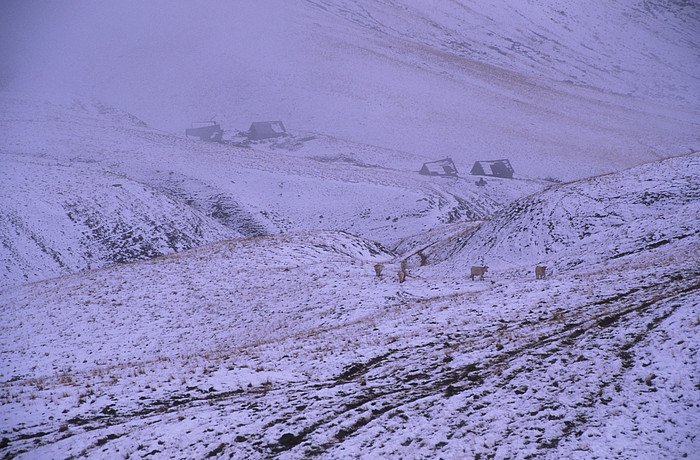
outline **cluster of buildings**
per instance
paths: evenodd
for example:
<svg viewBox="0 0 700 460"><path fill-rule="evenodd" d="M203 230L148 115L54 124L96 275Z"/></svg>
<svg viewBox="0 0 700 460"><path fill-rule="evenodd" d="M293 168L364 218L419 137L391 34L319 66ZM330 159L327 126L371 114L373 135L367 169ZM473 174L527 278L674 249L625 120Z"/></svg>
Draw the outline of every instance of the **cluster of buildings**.
<svg viewBox="0 0 700 460"><path fill-rule="evenodd" d="M500 159L498 160L488 160L476 161L471 169L470 174L474 175L504 178L513 178L514 171L508 159ZM286 129L282 121L264 121L252 123L247 133L248 140L260 140L278 137L287 134ZM444 159L424 163L418 173L429 176L458 177L458 171L452 159L448 157ZM223 131L218 123L212 121L199 123L200 126L185 129L186 136L197 137L204 141L221 142ZM476 185L485 185L486 183L482 178Z"/></svg>
<svg viewBox="0 0 700 460"><path fill-rule="evenodd" d="M514 171L508 159L495 160L476 161L471 169L470 174L474 175L495 177L504 178L513 178ZM457 177L458 173L457 169L452 159L448 157L444 159L424 163L422 167L419 171L420 174L432 176L453 177ZM486 183L482 179L481 183L477 182L477 185L482 185Z"/></svg>
<svg viewBox="0 0 700 460"><path fill-rule="evenodd" d="M260 140L282 136L286 134L286 129L282 121L265 121L261 122L253 122L248 131L247 135L250 140ZM218 123L214 121L196 123L198 126L186 129L185 133L187 137L198 137L200 140L214 142L222 142L223 131Z"/></svg>

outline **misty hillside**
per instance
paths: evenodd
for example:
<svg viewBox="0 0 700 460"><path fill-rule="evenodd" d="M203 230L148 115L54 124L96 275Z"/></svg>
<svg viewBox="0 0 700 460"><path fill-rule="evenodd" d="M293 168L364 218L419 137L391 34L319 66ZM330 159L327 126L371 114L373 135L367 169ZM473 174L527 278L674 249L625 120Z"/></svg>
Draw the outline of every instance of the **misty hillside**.
<svg viewBox="0 0 700 460"><path fill-rule="evenodd" d="M7 268L2 277L5 286L103 266L112 263L139 260L239 236L256 236L298 230L321 229L346 231L377 241L390 248L410 235L448 223L483 219L506 203L546 186L547 181L492 179L493 188L478 187L470 177L444 178L419 175L417 171L427 159L320 135L293 132L281 139L239 145L202 142L154 130L128 113L94 102L73 101L71 105L59 105L37 100L8 97L1 100L8 116L2 191L0 231L3 236L2 256ZM458 169L465 174L472 165L459 163ZM34 135L37 124L41 126L40 136Z"/></svg>
<svg viewBox="0 0 700 460"><path fill-rule="evenodd" d="M134 114L151 126L181 135L192 122L216 118L225 130L247 130L252 120L283 120L289 129L309 131L436 159L448 156L467 163L476 159L510 158L519 172L531 177L579 178L612 171L698 148L697 95L700 91L696 69L700 62L696 40L699 28L697 7L691 2L651 2L639 0L591 5L550 0L510 2L506 5L477 2L388 2L268 0L249 4L218 2L211 8L195 8L190 5L133 2L122 5L94 5L76 1L70 8L48 7L16 12L4 33L22 35L8 48L6 91L32 92L54 100L73 94L86 95Z"/></svg>
<svg viewBox="0 0 700 460"><path fill-rule="evenodd" d="M464 457L691 457L697 449L696 423L700 401L696 376L700 306L697 259L700 240L695 229L683 235L685 222L697 218L697 201L678 200L685 212L667 215L661 197L690 197L697 192L697 154L544 191L516 203L484 226L501 222L491 233L474 232L469 247L495 248L513 235L513 226L527 219L522 202L533 203L533 210L550 209L574 188L605 196L614 212L616 199L628 203L634 219L618 218L605 244L626 251L613 253L603 250L579 264L582 253L598 246L573 234L567 245L542 245L557 263L546 279L536 281L530 267L492 268L484 281L470 280L459 266L470 262L462 250L442 263L421 266L409 259L408 280L400 285L395 276L400 260L375 243L342 233L310 231L227 241L156 259L82 273L21 286L3 293L1 346L4 352L2 421L5 455L21 458L80 456L166 456L248 458ZM552 213L550 238L555 242L558 229L579 228L565 213ZM581 198L576 211L586 217L600 212L599 201ZM662 227L669 237L665 244L644 240L647 230ZM373 266L384 261L385 273L377 278ZM625 189L626 196L614 198L606 192ZM650 199L635 208L637 197Z"/></svg>
<svg viewBox="0 0 700 460"><path fill-rule="evenodd" d="M2 214L0 228L0 259L4 268L0 284L4 287L113 264L145 259L198 246L206 243L242 236L237 232L226 228L213 219L144 185L122 176L105 172L88 164L76 162L67 163L39 158L15 157L5 155L4 168L0 172L0 195L2 199Z"/></svg>
<svg viewBox="0 0 700 460"><path fill-rule="evenodd" d="M697 99L698 77L688 70L688 57L694 55L696 66L698 57L692 32L700 31L700 10L691 1L655 2L628 0L620 2L597 5L557 1L513 2L506 4L487 4L465 1L461 2L439 1L427 5L420 2L383 2L374 4L358 1L339 2L318 0L313 2L319 9L333 14L367 30L397 38L501 69L581 86L589 86L614 92L647 96L666 101L671 98L693 106Z"/></svg>
<svg viewBox="0 0 700 460"><path fill-rule="evenodd" d="M695 458L700 451L698 353L700 346L700 110L700 9L695 2L634 0L580 3L557 0L520 0L501 4L467 0L407 1L320 0L239 2L30 2L7 0L0 9L0 458ZM509 159L513 178L470 175L475 161ZM252 121L282 120L287 132L267 140L247 135ZM225 130L219 143L186 136L184 130L213 120ZM453 159L457 176L419 175L425 162ZM472 266L489 269L472 280ZM546 266L545 276L535 276L535 266Z"/></svg>

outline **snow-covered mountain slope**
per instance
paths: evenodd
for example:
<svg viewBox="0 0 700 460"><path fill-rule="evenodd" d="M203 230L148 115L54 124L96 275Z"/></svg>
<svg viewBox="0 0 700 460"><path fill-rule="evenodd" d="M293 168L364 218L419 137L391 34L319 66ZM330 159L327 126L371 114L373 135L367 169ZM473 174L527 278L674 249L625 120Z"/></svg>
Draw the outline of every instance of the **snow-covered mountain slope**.
<svg viewBox="0 0 700 460"><path fill-rule="evenodd" d="M502 4L462 0L419 2L333 0L190 3L176 2L71 2L52 5L8 0L0 10L0 289L0 456L10 458L120 457L257 458L691 458L699 452L700 384L697 378L700 318L699 147L697 5L686 1L571 2L559 0L519 0ZM510 158L516 179L491 179L481 188L467 174L475 160ZM245 141L237 134L255 120L283 119L288 136L270 141ZM184 138L189 123L214 118L227 130L221 145ZM462 175L451 179L418 175L421 163L450 156ZM468 279L470 265L489 265L485 281ZM535 280L534 264L548 265L548 277ZM397 272L407 258L407 280L399 284Z"/></svg>
<svg viewBox="0 0 700 460"><path fill-rule="evenodd" d="M557 268L545 280L535 280L531 272L495 267L484 281L472 281L445 262L422 267L410 260L408 281L397 283L398 259L378 245L343 233L310 231L221 242L161 258L96 270L12 288L0 294L2 366L0 420L3 454L19 458L82 456L163 456L257 458L445 457L671 458L692 457L700 448L696 434L700 402L696 358L700 345L699 239L697 233L679 239L698 207L690 199L697 190L697 154L578 183L557 186L521 202L488 223L509 223L493 229L494 241L524 240L526 230L513 227L526 216L515 211L523 203L534 202L531 212L553 209L575 190L586 193L575 202L580 221L564 213L548 213L554 229L569 228L567 245L555 246L534 224L530 231L545 240L532 242L547 256L546 247L557 251ZM617 227L590 227L591 235L576 243L584 217L599 210L602 196ZM663 227L668 243L641 240L649 229ZM595 253L590 257L568 250L576 244ZM613 190L623 190L624 209L616 204ZM373 266L385 262L385 276L377 278ZM585 242L599 234L611 241ZM463 252L452 255L461 264Z"/></svg>
<svg viewBox="0 0 700 460"><path fill-rule="evenodd" d="M54 159L4 154L0 175L0 264L3 268L0 277L0 287L29 282L107 265L145 259L198 246L206 243L241 236L238 232L227 228L214 219L145 185L79 160L67 162Z"/></svg>
<svg viewBox="0 0 700 460"><path fill-rule="evenodd" d="M550 0L534 0L518 2L440 1L430 2L379 2L311 0L319 9L332 13L366 29L500 68L545 78L627 94L641 94L664 100L671 98L696 106L700 79L691 69L700 65L700 56L697 51L697 35L700 30L700 9L692 2L654 2L635 0L596 4Z"/></svg>
<svg viewBox="0 0 700 460"><path fill-rule="evenodd" d="M443 239L423 252L435 261L442 260L454 270L467 274L471 265L486 265L496 268L532 268L535 264L548 265L550 269L566 271L575 268L580 264L585 267L594 267L604 260L615 259L625 260L630 255L682 240L692 248L700 241L700 154L696 153L632 168L622 172L550 187L546 190L519 200L495 214L480 227Z"/></svg>
<svg viewBox="0 0 700 460"><path fill-rule="evenodd" d="M283 231L321 229L348 231L391 247L403 238L445 223L485 218L508 202L546 186L542 180L492 180L489 188L475 186L474 179L429 177L417 174L426 158L309 133L294 133L281 139L251 143L208 144L157 131L127 113L101 104L76 101L66 107L32 99L5 97L3 101L4 145L0 148L3 163L2 206L3 259L8 271L4 276L4 285L44 278L104 264L159 255L233 237L271 234ZM458 168L464 174L471 165L459 163Z"/></svg>
<svg viewBox="0 0 700 460"><path fill-rule="evenodd" d="M5 55L0 98L1 153L38 156L63 162L96 162L93 167L141 183L220 222L235 232L248 236L304 229L343 230L393 246L411 235L433 233L435 225L485 217L499 207L542 186L542 181L501 182L486 193L460 181L416 177L414 173L424 161L452 156L464 176L475 160L509 157L519 178L578 179L698 148L697 78L685 69L697 60L695 9L683 3L661 4L633 2L591 8L557 2L518 2L500 6L465 2L437 2L429 8L420 2L286 2L271 0L264 5L223 3L214 8L193 10L185 5L122 4L117 7L76 3L62 10L10 4L1 33L18 40L0 40ZM206 145L180 138L190 121L217 116L229 136L256 119L284 119L294 136L278 142L254 143L246 147ZM24 266L33 273L57 274L55 260L70 257L61 253L91 251L72 242L48 246L51 268ZM59 241L48 226L26 229L41 240ZM12 260L30 255L11 242ZM158 26L142 22L146 17L159 17ZM34 274L20 274L12 279L36 279Z"/></svg>
<svg viewBox="0 0 700 460"><path fill-rule="evenodd" d="M697 7L691 2L652 2L637 0L583 4L553 0L505 2L462 1L419 2L300 1L270 0L246 3L215 2L212 7L135 2L112 5L77 3L58 11L48 7L28 15L11 28L24 27L21 40L10 41L19 68L6 89L44 94L53 100L67 93L93 97L136 115L152 126L179 134L194 121L216 118L226 130L247 129L251 121L282 119L290 129L314 132L436 159L448 156L465 163L479 159L510 158L517 171L529 177L555 177L567 180L613 171L698 148L698 84ZM26 30L36 30L35 38L26 38Z"/></svg>

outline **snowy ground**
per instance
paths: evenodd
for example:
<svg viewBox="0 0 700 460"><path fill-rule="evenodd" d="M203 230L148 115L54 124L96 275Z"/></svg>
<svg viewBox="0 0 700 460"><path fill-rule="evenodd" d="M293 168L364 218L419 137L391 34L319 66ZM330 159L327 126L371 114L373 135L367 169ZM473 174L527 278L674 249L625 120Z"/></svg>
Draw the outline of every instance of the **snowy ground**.
<svg viewBox="0 0 700 460"><path fill-rule="evenodd" d="M3 458L700 458L700 365L700 153L698 106L698 9L691 2L601 1L594 5L556 0L520 0L501 5L468 0L420 1L270 0L263 2L214 2L216 8L194 10L185 2L70 3L69 7L12 2L0 17L0 453ZM509 158L517 171L513 180L490 178L483 188L468 173L475 160ZM251 142L240 135L253 120L284 120L289 136ZM213 118L226 130L222 144L184 138L189 123ZM461 174L454 179L418 175L422 163L450 156ZM489 266L484 280L469 278L472 265ZM399 284L397 273L404 259L409 264L407 280ZM547 265L547 278L535 280L534 265ZM375 276L375 264L384 263L383 276Z"/></svg>
<svg viewBox="0 0 700 460"><path fill-rule="evenodd" d="M64 456L144 456L307 457L414 456L418 457L521 456L660 458L691 456L698 452L697 419L700 409L697 373L700 318L699 236L695 233L660 244L647 244L636 231L655 224L671 230L698 220L699 208L695 196L698 190L698 156L693 155L597 179L562 186L597 191L623 182L627 195L609 200L628 203L637 196L673 196L679 211L669 215L651 203L618 226L616 238L624 252L603 252L571 265L571 247L590 248L585 238L551 255L560 258L557 268L546 280L534 280L529 266L494 268L485 281L470 281L465 273L442 264L410 267L408 281L400 285L395 278L399 260L376 244L344 233L311 231L233 240L159 258L21 286L3 293L2 432L5 454L29 458ZM547 202L550 190L514 203L511 214L532 198ZM377 279L372 265L385 260L385 276ZM506 225L496 238L512 235ZM517 220L525 223L531 214L523 212ZM626 180L636 176L636 189Z"/></svg>
<svg viewBox="0 0 700 460"><path fill-rule="evenodd" d="M253 120L283 120L288 129L322 134L434 160L450 156L469 169L475 160L510 158L518 174L534 178L552 177L568 180L609 172L699 147L697 106L700 80L694 71L700 61L697 42L700 19L692 2L651 2L644 0L596 3L595 7L558 0L522 0L496 3L473 0L401 1L314 0L293 2L278 0L241 4L212 0L215 7L194 9L186 4L129 2L125 5L100 5L77 2L73 9L37 8L27 29L39 22L42 29L30 38L23 29L13 43L25 64L24 72L6 84L8 91L30 92L52 101L70 102L72 94L95 97L106 104L127 110L153 127L180 135L194 122L215 118L227 132L247 130ZM16 131L4 128L3 137ZM8 26L20 28L26 20Z"/></svg>
<svg viewBox="0 0 700 460"><path fill-rule="evenodd" d="M6 96L2 100L6 119L2 123L6 130L0 186L0 256L6 269L0 274L1 287L126 261L143 259L234 237L270 234L293 230L322 229L346 231L378 241L390 248L406 237L444 223L481 219L518 197L539 190L552 182L536 179L494 180L490 188L478 187L467 173L471 165L458 163L462 177L451 179L421 176L417 172L427 158L322 136L294 132L281 139L248 143L211 144L163 133L147 127L130 115L95 102L58 105L44 101ZM38 122L43 132L35 138L29 135Z"/></svg>

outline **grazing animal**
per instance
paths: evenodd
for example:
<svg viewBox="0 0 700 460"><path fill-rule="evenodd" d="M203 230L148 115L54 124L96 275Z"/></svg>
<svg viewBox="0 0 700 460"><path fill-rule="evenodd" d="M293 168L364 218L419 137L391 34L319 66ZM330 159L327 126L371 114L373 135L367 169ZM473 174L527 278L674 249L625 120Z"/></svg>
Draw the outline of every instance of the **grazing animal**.
<svg viewBox="0 0 700 460"><path fill-rule="evenodd" d="M398 277L399 283L403 283L405 280L406 274L405 272L400 270L399 272L398 270Z"/></svg>
<svg viewBox="0 0 700 460"><path fill-rule="evenodd" d="M544 279L546 276L546 266L536 266L535 269L536 279Z"/></svg>
<svg viewBox="0 0 700 460"><path fill-rule="evenodd" d="M471 269L471 280L475 280L474 279L475 276L479 276L481 281L484 279L484 275L487 271L488 267L486 266L472 266Z"/></svg>
<svg viewBox="0 0 700 460"><path fill-rule="evenodd" d="M375 272L377 277L381 277L381 275L383 268L383 264L379 263L378 263L374 265Z"/></svg>

